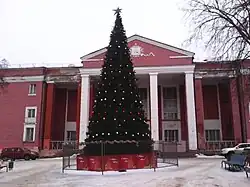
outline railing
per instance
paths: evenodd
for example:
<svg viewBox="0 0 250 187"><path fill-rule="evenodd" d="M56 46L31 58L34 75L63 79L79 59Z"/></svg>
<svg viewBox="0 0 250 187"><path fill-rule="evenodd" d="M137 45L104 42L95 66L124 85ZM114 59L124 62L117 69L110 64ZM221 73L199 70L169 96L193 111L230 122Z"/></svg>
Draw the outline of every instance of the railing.
<svg viewBox="0 0 250 187"><path fill-rule="evenodd" d="M73 169L88 170L91 166L92 170L104 172L109 170L122 171L128 169L134 169L134 166L138 166L140 162L140 169L141 167L141 160L145 160L144 161L143 167L155 169L153 170L156 171L156 168L163 168L173 166L179 166L179 160L177 152L177 148L178 142L171 142L159 141L155 142L149 141L122 140L114 141L104 141L82 142L79 143L85 147L81 148L74 148L69 144L64 144L62 152L63 157L62 162L62 173L67 168ZM87 158L92 155L97 155L91 159L90 157L91 162L85 162L84 159L89 159ZM90 165L93 161L100 164L97 165ZM125 159L127 164L123 165ZM78 154L76 158L74 154Z"/></svg>
<svg viewBox="0 0 250 187"><path fill-rule="evenodd" d="M55 150L62 150L63 149L63 145L67 144L70 145L72 145L75 149L77 146L77 141L51 141L50 144L50 149Z"/></svg>
<svg viewBox="0 0 250 187"><path fill-rule="evenodd" d="M233 147L237 144L236 141L232 140L224 140L226 141L221 140L223 141L209 141L205 142L205 151L209 151L214 152L212 151L216 152L219 151L224 148Z"/></svg>
<svg viewBox="0 0 250 187"><path fill-rule="evenodd" d="M205 142L205 147L204 151L215 152L219 151L224 148L230 147L234 147L237 143L236 141L232 140L226 140L224 141L209 141ZM77 142L75 141L51 141L50 144L50 149L55 150L61 150L63 149L63 145L68 144L68 145L72 145L76 150L77 148ZM171 148L171 147L169 144L168 147L167 152L171 152L173 150L179 152L179 151L175 150L177 148L175 147Z"/></svg>

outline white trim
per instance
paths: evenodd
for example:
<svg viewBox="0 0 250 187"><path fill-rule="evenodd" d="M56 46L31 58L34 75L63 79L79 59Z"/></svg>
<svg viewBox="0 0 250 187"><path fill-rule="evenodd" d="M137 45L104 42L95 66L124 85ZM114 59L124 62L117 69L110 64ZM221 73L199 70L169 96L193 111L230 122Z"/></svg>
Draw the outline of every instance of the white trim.
<svg viewBox="0 0 250 187"><path fill-rule="evenodd" d="M128 43L134 41L134 40L138 40L145 43L165 49L182 54L184 55L193 57L195 53L181 49L180 49L176 47L161 43L144 37L137 35L133 35L133 36L127 38ZM106 47L97 51L86 55L81 57L80 59L83 61L86 61L84 60L89 59L106 52L107 50L107 48Z"/></svg>
<svg viewBox="0 0 250 187"><path fill-rule="evenodd" d="M25 118L24 116L25 120L24 118L25 123L30 123L28 122L35 123L36 123L37 113L37 106L27 106L29 107L25 107ZM33 110L34 108L35 112L35 117L33 118L29 118L28 116L28 112L29 110Z"/></svg>
<svg viewBox="0 0 250 187"><path fill-rule="evenodd" d="M159 141L159 123L158 106L158 74L156 73L150 73L150 105L151 113L150 111L151 118L150 116L151 132L151 136L154 141Z"/></svg>
<svg viewBox="0 0 250 187"><path fill-rule="evenodd" d="M28 96L36 96L36 92L35 94L28 94Z"/></svg>
<svg viewBox="0 0 250 187"><path fill-rule="evenodd" d="M188 139L189 149L192 150L197 150L197 137L196 118L196 110L195 106L194 87L194 77L193 73L186 73L185 76L185 81L186 99L187 118L188 134Z"/></svg>
<svg viewBox="0 0 250 187"><path fill-rule="evenodd" d="M24 125L23 138L23 142L27 142L26 139L26 134L27 128L32 128L33 130L33 138L31 142L35 142L36 130L36 125Z"/></svg>
<svg viewBox="0 0 250 187"><path fill-rule="evenodd" d="M37 110L37 106L28 106L24 108L26 109L24 110L33 109Z"/></svg>
<svg viewBox="0 0 250 187"><path fill-rule="evenodd" d="M54 84L56 82L54 81L46 81L47 84Z"/></svg>
<svg viewBox="0 0 250 187"><path fill-rule="evenodd" d="M156 76L158 75L158 72L150 72L149 75Z"/></svg>
<svg viewBox="0 0 250 187"><path fill-rule="evenodd" d="M193 58L193 56L169 56L170 59L176 59L189 58Z"/></svg>
<svg viewBox="0 0 250 187"><path fill-rule="evenodd" d="M89 120L89 106L90 88L90 77L87 75L83 75L81 81L81 93L80 110L80 121L79 138L79 142L84 142L84 141L86 138L86 133L88 128Z"/></svg>
<svg viewBox="0 0 250 187"><path fill-rule="evenodd" d="M105 59L101 58L103 59L87 59L83 61L85 62L92 62L99 61L103 61Z"/></svg>
<svg viewBox="0 0 250 187"><path fill-rule="evenodd" d="M195 79L202 79L204 77L198 74L196 74L194 75Z"/></svg>
<svg viewBox="0 0 250 187"><path fill-rule="evenodd" d="M33 84L29 84L28 91L28 96L36 96L36 91L37 85L32 83ZM32 89L32 87L34 90L34 94L32 91L31 93ZM33 85L35 87L33 88L33 87Z"/></svg>
<svg viewBox="0 0 250 187"><path fill-rule="evenodd" d="M195 68L195 65L180 65L178 66L168 66L144 67L135 67L134 69L137 75L138 74L148 74L153 73L166 74L172 74L189 73L193 73ZM79 69L81 76L88 75L92 76L95 75L100 75L101 71L101 68L81 68Z"/></svg>
<svg viewBox="0 0 250 187"><path fill-rule="evenodd" d="M23 137L23 141L26 141L26 132L27 128L33 128L33 138L32 142L34 142L35 141L36 127L37 110L37 107L35 106L27 106L29 107L25 107L24 123ZM35 117L33 118L28 118L28 110L32 110L33 108L35 111Z"/></svg>
<svg viewBox="0 0 250 187"><path fill-rule="evenodd" d="M4 81L9 82L7 83L20 82L36 82L43 81L45 80L45 76L15 76L11 77L4 77Z"/></svg>

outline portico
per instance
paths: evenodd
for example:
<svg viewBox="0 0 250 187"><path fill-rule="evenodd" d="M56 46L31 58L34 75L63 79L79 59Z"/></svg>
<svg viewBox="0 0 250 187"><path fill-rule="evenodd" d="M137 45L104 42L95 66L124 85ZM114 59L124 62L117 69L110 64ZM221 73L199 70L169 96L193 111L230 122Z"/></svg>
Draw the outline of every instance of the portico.
<svg viewBox="0 0 250 187"><path fill-rule="evenodd" d="M164 66L137 67L134 68L137 76L141 76L141 75L149 77L149 90L150 100L149 105L150 111L150 121L149 121L151 132L152 139L155 141L159 141L162 133L162 130L159 123L161 116L159 113L159 96L158 90L159 82L159 76L163 77L169 75L184 75L185 89L186 110L187 118L188 140L188 146L189 150L197 150L197 141L196 118L195 102L194 91L194 70L195 66L191 64L191 65ZM79 142L83 142L86 138L86 134L89 121L89 114L92 106L90 106L91 97L90 93L91 83L90 84L91 77L100 75L100 68L80 68L81 80L81 91L80 112L79 135Z"/></svg>

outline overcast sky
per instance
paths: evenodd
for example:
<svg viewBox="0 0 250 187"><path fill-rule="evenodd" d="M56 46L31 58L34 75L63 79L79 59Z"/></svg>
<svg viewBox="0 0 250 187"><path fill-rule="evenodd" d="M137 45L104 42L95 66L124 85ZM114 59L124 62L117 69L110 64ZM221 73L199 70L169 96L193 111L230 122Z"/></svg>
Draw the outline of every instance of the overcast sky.
<svg viewBox="0 0 250 187"><path fill-rule="evenodd" d="M180 4L181 0L99 0L0 0L0 58L5 58L13 65L22 64L26 66L33 64L51 64L55 65L80 64L80 56L96 50L108 45L110 33L113 26L115 18L112 9L119 7L123 9L122 12L123 21L127 36L137 34L178 47L182 47L183 41L189 37L188 26L185 25L184 15L180 8L184 4ZM194 45L186 49L191 50L196 53L196 59L204 59L205 55L201 48Z"/></svg>

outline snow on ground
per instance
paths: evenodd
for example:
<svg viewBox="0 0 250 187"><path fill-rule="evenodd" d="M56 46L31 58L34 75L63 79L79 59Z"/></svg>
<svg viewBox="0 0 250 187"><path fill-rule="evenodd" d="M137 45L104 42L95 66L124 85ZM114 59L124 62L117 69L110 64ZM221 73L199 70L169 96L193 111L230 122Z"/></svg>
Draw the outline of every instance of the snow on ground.
<svg viewBox="0 0 250 187"><path fill-rule="evenodd" d="M226 157L218 155L213 155L209 156L199 153L201 154L198 154L194 155L198 158L213 158L216 159L214 158L223 159Z"/></svg>
<svg viewBox="0 0 250 187"><path fill-rule="evenodd" d="M45 159L33 161L19 161L15 162L15 167L13 171L6 173L4 171L0 171L0 187L52 187L56 186L61 187L201 187L199 186L208 187L232 187L237 186L246 187L250 187L250 179L246 178L245 173L241 172L230 172L220 168L220 163L221 159L210 159L195 158L191 159L180 159L179 167L158 168L155 173L153 169L133 170L124 173L114 172L105 172L103 176L98 172L67 170L63 174L61 171L61 160L57 159Z"/></svg>
<svg viewBox="0 0 250 187"><path fill-rule="evenodd" d="M48 160L42 159L40 160L20 161L18 160L14 162L14 168L13 170L6 173L5 170L5 169L0 170L0 186L2 187L2 185L1 184L6 182L7 183L12 180L20 179L21 178L30 177L30 176L38 173L39 172L44 172L48 170L48 167L55 166L59 164L57 163L61 163L61 160L52 160L46 159Z"/></svg>

